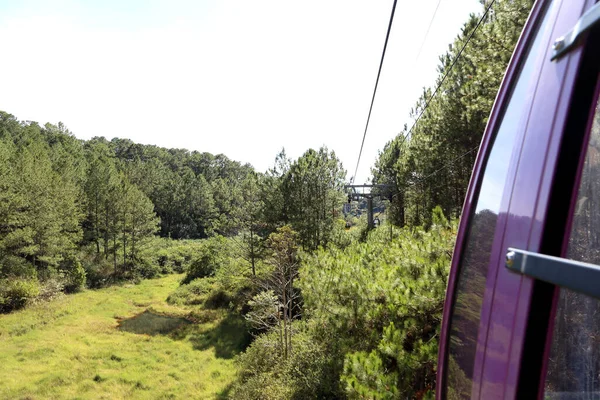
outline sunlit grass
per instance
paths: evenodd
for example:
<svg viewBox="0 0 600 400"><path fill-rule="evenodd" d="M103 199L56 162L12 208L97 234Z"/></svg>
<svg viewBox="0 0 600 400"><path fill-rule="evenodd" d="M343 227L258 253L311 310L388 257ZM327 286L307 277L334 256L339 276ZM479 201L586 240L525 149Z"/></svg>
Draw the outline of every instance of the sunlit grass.
<svg viewBox="0 0 600 400"><path fill-rule="evenodd" d="M225 394L235 375L233 356L243 349L247 339L238 319L223 312L211 312L209 321L205 322L207 318L197 318L203 311L196 307L194 314L196 323L183 325L168 334L146 335L117 330L118 322L149 310L156 314L188 317L192 307L169 306L164 300L178 285L182 275L172 275L161 279L143 281L140 285L124 285L66 296L50 303L42 304L8 315L0 315L0 397L4 399L87 398L117 399L122 398L179 398L202 399L217 398Z"/></svg>

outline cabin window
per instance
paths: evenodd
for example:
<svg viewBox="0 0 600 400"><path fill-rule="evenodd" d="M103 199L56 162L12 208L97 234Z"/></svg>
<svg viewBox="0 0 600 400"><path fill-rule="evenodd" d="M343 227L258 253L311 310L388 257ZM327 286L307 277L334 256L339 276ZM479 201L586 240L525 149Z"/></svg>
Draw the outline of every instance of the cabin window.
<svg viewBox="0 0 600 400"><path fill-rule="evenodd" d="M545 385L545 398L550 399L574 398L581 399L600 399L600 301L561 287L554 322L552 342ZM600 265L600 103L597 99L594 109L590 135L574 212L566 257L575 260Z"/></svg>
<svg viewBox="0 0 600 400"><path fill-rule="evenodd" d="M537 81L538 60L545 54L542 47L546 45L542 33L537 35L523 64L495 138L485 169L473 215L471 216L469 230L461 260L450 324L450 334L446 364L446 396L450 399L471 398L475 358L482 304L498 216L501 211L501 202L504 191L509 190L505 187L518 132L522 130L528 115L531 99L532 87Z"/></svg>

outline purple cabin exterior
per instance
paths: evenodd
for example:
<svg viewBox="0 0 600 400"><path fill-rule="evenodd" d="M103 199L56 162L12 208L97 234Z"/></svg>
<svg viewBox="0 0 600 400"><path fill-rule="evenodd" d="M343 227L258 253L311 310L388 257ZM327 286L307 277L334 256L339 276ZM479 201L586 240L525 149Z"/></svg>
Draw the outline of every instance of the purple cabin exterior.
<svg viewBox="0 0 600 400"><path fill-rule="evenodd" d="M599 53L596 28L581 38L576 46L558 59L551 60L555 40L571 30L586 11L595 6L593 0L537 0L516 48L495 102L480 148L465 201L449 277L440 338L436 391L437 398L509 399L520 398L600 398L600 389L589 397L573 397L545 394L546 380L559 288L505 268L508 247L561 257L566 256L573 215L593 118L590 114L598 100L598 60L593 48ZM476 219L490 210L494 215L488 227L489 250L482 255L487 265L476 264L484 279L477 280L467 268L484 241L474 242ZM472 310L479 309L479 316L467 322L461 313L469 307L468 300L479 293ZM459 297L476 281L481 281L480 292L469 292L469 297ZM504 161L500 172L496 171L497 160Z"/></svg>

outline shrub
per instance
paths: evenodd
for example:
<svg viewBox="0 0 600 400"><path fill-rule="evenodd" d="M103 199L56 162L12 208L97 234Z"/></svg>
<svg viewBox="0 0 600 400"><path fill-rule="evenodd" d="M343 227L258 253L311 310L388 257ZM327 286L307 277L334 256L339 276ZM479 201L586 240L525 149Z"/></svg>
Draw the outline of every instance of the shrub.
<svg viewBox="0 0 600 400"><path fill-rule="evenodd" d="M199 278L203 278L213 276L217 268L217 257L213 254L208 253L204 253L199 256L193 260L187 273L187 274L182 282L184 284L188 283L195 279Z"/></svg>
<svg viewBox="0 0 600 400"><path fill-rule="evenodd" d="M85 273L87 286L90 288L101 288L107 286L113 279L114 267L111 259L107 259L101 254L98 255L90 253L82 255L82 267Z"/></svg>
<svg viewBox="0 0 600 400"><path fill-rule="evenodd" d="M330 244L342 249L350 245L354 241L358 240L358 234L357 236L358 229L354 227L351 231L346 229L346 221L342 219L339 219L335 221L332 231L330 235Z"/></svg>
<svg viewBox="0 0 600 400"><path fill-rule="evenodd" d="M142 257L148 259L154 265L158 266L159 273L163 274L176 273L183 273L188 269L192 260L196 257L203 247L205 240L176 240L165 238L154 237L141 253Z"/></svg>
<svg viewBox="0 0 600 400"><path fill-rule="evenodd" d="M183 284L167 297L167 302L176 305L193 305L204 304L206 308L210 309L223 308L227 308L236 301L235 295L226 290L213 276L208 278L198 278L187 284Z"/></svg>
<svg viewBox="0 0 600 400"><path fill-rule="evenodd" d="M296 399L319 398L343 398L343 394L339 391L336 377L330 373L334 368L330 365L332 358L330 352L306 330L298 326L299 331L294 329L295 334L292 338L292 352L287 359L283 356L278 332L274 331L260 336L238 357L239 373L239 379L232 389L231 398L246 400L263 399Z"/></svg>
<svg viewBox="0 0 600 400"><path fill-rule="evenodd" d="M22 308L33 299L40 294L40 288L37 280L10 279L6 279L0 280L0 312L5 313Z"/></svg>
<svg viewBox="0 0 600 400"><path fill-rule="evenodd" d="M227 241L222 237L215 237L203 241L202 245L197 254L192 260L186 274L181 284L186 284L195 279L214 276L216 272L224 261L229 257L229 250L227 246Z"/></svg>
<svg viewBox="0 0 600 400"><path fill-rule="evenodd" d="M451 254L456 232L456 221L448 222L439 209L435 209L429 229L422 227L395 228L394 237L390 242L389 231L378 229L370 232L365 243L355 242L344 249L331 248L304 255L298 285L302 291L304 302L304 315L312 320L315 326L320 326L321 343L328 343L329 348L340 343L343 349L335 356L343 360L343 369L338 377L349 398L394 398L398 396L411 398L432 389L434 385L437 356L437 336L439 331Z"/></svg>
<svg viewBox="0 0 600 400"><path fill-rule="evenodd" d="M162 271L158 265L153 263L151 259L145 258L136 259L136 262L132 269L134 277L139 277L147 279L150 279L158 277Z"/></svg>
<svg viewBox="0 0 600 400"><path fill-rule="evenodd" d="M261 389L262 388L264 399L272 399L279 398L272 393L285 392L285 390L273 390L273 385L281 385L282 382L281 367L283 363L282 350L280 346L280 340L276 331L259 336L238 358L239 372L239 381L233 388L231 398L242 399L260 399Z"/></svg>
<svg viewBox="0 0 600 400"><path fill-rule="evenodd" d="M50 301L54 299L63 295L65 291L65 282L64 278L60 277L54 277L44 280L40 285L39 293L35 300L36 302L43 301Z"/></svg>
<svg viewBox="0 0 600 400"><path fill-rule="evenodd" d="M60 271L63 275L64 279L64 291L68 293L72 293L80 291L85 285L86 281L86 273L79 259L73 255L69 255L61 262L60 267Z"/></svg>
<svg viewBox="0 0 600 400"><path fill-rule="evenodd" d="M173 272L180 273L184 272L185 268L189 266L189 261L192 257L190 253L189 257L186 261L186 257L180 254L181 249L185 246L179 246L173 248L165 249L167 248L160 249L157 253L156 262L160 268L160 272L164 274L173 273Z"/></svg>
<svg viewBox="0 0 600 400"><path fill-rule="evenodd" d="M234 305L234 298L230 293L219 287L216 287L210 292L208 297L204 303L205 307L210 308L208 309L225 308L230 307Z"/></svg>
<svg viewBox="0 0 600 400"><path fill-rule="evenodd" d="M206 299L208 295L214 288L214 279L210 278L203 278L199 279L196 279L187 284L182 285L167 297L167 303L178 305L194 305L203 303Z"/></svg>

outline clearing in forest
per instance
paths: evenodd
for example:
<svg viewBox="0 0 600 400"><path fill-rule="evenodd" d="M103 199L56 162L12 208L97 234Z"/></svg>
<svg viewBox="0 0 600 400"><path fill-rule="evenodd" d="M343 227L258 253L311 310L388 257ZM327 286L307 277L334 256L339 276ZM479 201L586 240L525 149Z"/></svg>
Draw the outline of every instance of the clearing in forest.
<svg viewBox="0 0 600 400"><path fill-rule="evenodd" d="M163 278L144 281L138 285L115 286L99 290L89 290L35 306L0 317L0 399L87 398L126 399L135 398L225 398L236 373L234 359L247 342L241 320L223 310L205 310L200 307L184 307L168 305L165 300L178 286L183 275L171 275Z"/></svg>

